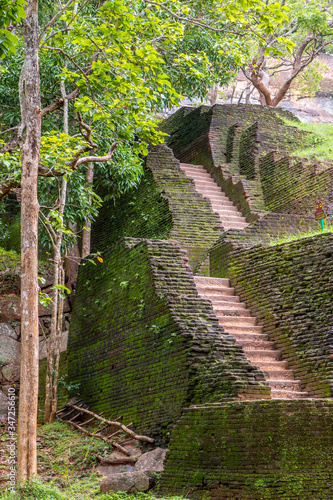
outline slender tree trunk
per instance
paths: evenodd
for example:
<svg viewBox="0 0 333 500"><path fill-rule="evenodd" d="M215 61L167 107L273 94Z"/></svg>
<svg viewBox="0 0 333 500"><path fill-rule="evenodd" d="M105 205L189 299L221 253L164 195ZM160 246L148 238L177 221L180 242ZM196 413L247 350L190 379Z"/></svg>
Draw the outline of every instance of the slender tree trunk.
<svg viewBox="0 0 333 500"><path fill-rule="evenodd" d="M210 92L209 93L209 99L211 106L215 105L217 100L218 92L219 87L217 86L219 85L215 84L214 85Z"/></svg>
<svg viewBox="0 0 333 500"><path fill-rule="evenodd" d="M82 238L82 250L81 255L83 259L91 253L91 223L90 219L85 220L85 225L87 229L83 229ZM91 185L93 182L94 172L94 168L92 163L89 163L85 178L88 185Z"/></svg>
<svg viewBox="0 0 333 500"><path fill-rule="evenodd" d="M66 285L73 293L75 290L78 273L78 268L81 260L81 256L77 240L77 237L73 246L67 253L66 256L66 273L68 280ZM77 236L78 232L77 224L69 223L68 226Z"/></svg>
<svg viewBox="0 0 333 500"><path fill-rule="evenodd" d="M51 317L51 328L50 335L47 341L47 365L46 382L45 405L44 416L45 422L53 422L55 417L57 406L57 392L60 348L60 344L62 332L63 306L63 301L59 294L58 284L63 286L64 282L61 250L63 233L60 229L57 233L55 243L53 249L54 254L53 257L53 291ZM62 221L63 219L67 196L67 181L64 175L62 182L59 207L59 216ZM61 91L64 102L64 110L63 114L64 122L64 132L68 135L68 101L66 98L66 91L64 82L61 82Z"/></svg>
<svg viewBox="0 0 333 500"><path fill-rule="evenodd" d="M21 238L22 265L21 288L21 365L19 411L18 424L18 451L17 474L18 483L22 484L29 478L37 475L37 454L36 439L38 391L39 347L38 322L38 216L39 208L37 194L38 168L40 149L41 125L41 111L38 48L38 0L28 0L23 30L25 58L20 88L20 94L22 121L24 125L20 131L20 143L22 167ZM24 140L21 138L25 127L26 135Z"/></svg>

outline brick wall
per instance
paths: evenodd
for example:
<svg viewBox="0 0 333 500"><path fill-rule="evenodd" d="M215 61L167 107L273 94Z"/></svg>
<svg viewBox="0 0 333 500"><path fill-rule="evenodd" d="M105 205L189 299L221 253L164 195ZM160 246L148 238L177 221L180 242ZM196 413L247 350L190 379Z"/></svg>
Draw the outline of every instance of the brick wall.
<svg viewBox="0 0 333 500"><path fill-rule="evenodd" d="M320 163L300 158L291 158L270 153L261 158L259 164L263 191L266 209L270 211L306 215L314 217L315 211L315 203L318 199L322 200L327 210L332 187L333 179L333 167L329 164Z"/></svg>
<svg viewBox="0 0 333 500"><path fill-rule="evenodd" d="M332 500L333 494L333 401L313 400L300 400L292 401L275 400L271 401L233 402L218 405L187 409L173 431L164 473L161 480L161 492L167 494L181 494L190 498L228 500Z"/></svg>
<svg viewBox="0 0 333 500"><path fill-rule="evenodd" d="M214 214L210 202L195 191L194 184L179 167L179 161L175 159L170 149L165 146L152 147L146 161L146 166L144 175L138 187L116 201L110 200L103 204L99 217L93 226L92 232L93 250L103 251L123 237L131 237L165 239L174 239L180 242L183 248L187 250L190 264L194 269L199 264L209 249L217 240L223 229L218 216Z"/></svg>
<svg viewBox="0 0 333 500"><path fill-rule="evenodd" d="M292 214L269 213L243 230L231 229L221 235L218 241L209 252L210 270L210 275L217 277L228 277L228 260L230 252L238 248L250 248L254 246L261 245L267 246L274 240L290 235L295 235L318 230L320 226L318 222L312 217L304 217Z"/></svg>
<svg viewBox="0 0 333 500"><path fill-rule="evenodd" d="M240 346L235 344L234 339L224 332L213 312L210 302L198 297L190 268L186 263L187 259L178 243L170 241L136 240L127 240L112 247L102 263L93 264L86 262L80 269L78 288L70 329L68 355L69 379L72 384L80 384L79 394L94 411L115 417L123 415L126 422L131 421L140 430L167 439L167 433L171 425L179 418L182 408L192 403L200 403L241 397L250 398L270 397L270 389L260 370L249 363Z"/></svg>
<svg viewBox="0 0 333 500"><path fill-rule="evenodd" d="M250 249L240 249L230 253L228 274L235 291L251 310L270 337L281 351L283 359L287 359L297 379L301 379L304 389L314 396L331 397L333 392L333 234L324 234L318 236L267 248L257 246Z"/></svg>
<svg viewBox="0 0 333 500"><path fill-rule="evenodd" d="M184 162L204 165L214 178L247 219L250 223L267 212L290 213L304 215L312 215L314 211L314 204L317 198L323 199L326 210L331 211L332 197L333 170L331 165L303 159L292 159L288 156L304 143L304 137L307 133L293 126L286 126L281 118L298 121L291 113L282 110L250 105L216 105L212 107L203 106L196 109L187 108L180 110L162 124L162 129L169 133L168 145L172 148L176 157Z"/></svg>

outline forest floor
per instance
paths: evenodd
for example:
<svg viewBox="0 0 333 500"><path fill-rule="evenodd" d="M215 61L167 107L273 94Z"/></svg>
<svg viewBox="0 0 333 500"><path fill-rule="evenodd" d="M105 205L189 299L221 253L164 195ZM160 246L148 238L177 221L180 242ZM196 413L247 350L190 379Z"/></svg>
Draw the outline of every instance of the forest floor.
<svg viewBox="0 0 333 500"><path fill-rule="evenodd" d="M57 420L55 423L39 426L37 432L38 438L37 442L38 450L38 479L22 490L15 493L6 492L7 483L9 446L10 441L8 433L4 424L0 422L0 499L7 500L93 500L157 500L153 494L138 493L134 494L116 493L100 494L100 485L103 479L95 470L98 464L96 455L111 454L112 446L100 440L84 435L69 427L69 425ZM182 500L178 496L176 500Z"/></svg>

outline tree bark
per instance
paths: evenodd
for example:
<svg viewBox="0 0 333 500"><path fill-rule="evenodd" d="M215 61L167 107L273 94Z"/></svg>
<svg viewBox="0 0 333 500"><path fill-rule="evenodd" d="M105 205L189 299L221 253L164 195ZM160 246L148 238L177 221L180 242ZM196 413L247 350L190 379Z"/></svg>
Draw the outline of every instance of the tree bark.
<svg viewBox="0 0 333 500"><path fill-rule="evenodd" d="M63 310L63 300L59 294L58 285L64 285L64 276L61 252L63 233L60 228L56 234L55 243L53 249L53 260L54 264L53 271L53 298L51 316L51 329L49 338L47 342L47 364L46 383L45 406L44 416L45 422L53 423L57 408L57 392L60 350L60 344L62 332ZM67 196L67 187L68 185L66 177L63 176L60 196L59 211L59 216L63 224L63 219ZM61 83L61 91L64 102L64 111L63 115L64 133L68 134L68 101L66 98L66 90L63 80Z"/></svg>
<svg viewBox="0 0 333 500"><path fill-rule="evenodd" d="M40 149L41 125L41 110L38 47L38 0L28 0L26 7L26 18L23 24L23 33L25 56L23 71L24 89L20 96L22 120L25 124L26 135L24 140L20 137L20 144L22 167L21 238L22 265L21 288L21 369L18 426L18 448L17 479L19 484L23 484L27 479L37 475L37 452L36 439L38 391L39 347L38 322L38 216L39 208L37 194L38 169Z"/></svg>

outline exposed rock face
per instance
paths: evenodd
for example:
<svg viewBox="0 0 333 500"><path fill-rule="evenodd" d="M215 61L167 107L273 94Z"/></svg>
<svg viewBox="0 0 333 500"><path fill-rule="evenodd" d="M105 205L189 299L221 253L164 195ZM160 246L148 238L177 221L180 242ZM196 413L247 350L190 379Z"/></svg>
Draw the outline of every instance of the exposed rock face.
<svg viewBox="0 0 333 500"><path fill-rule="evenodd" d="M140 491L147 491L154 485L156 478L156 473L164 470L163 463L168 449L157 448L149 452L142 454L138 459L134 467L133 472L128 472L116 473L112 468L104 467L99 467L99 472L103 474L106 478L101 485L101 491L102 493L123 491L129 493Z"/></svg>
<svg viewBox="0 0 333 500"><path fill-rule="evenodd" d="M153 471L157 472L165 470L163 465L166 454L168 450L161 448L157 448L149 452L145 453L139 458L134 467L134 472L145 471Z"/></svg>
<svg viewBox="0 0 333 500"><path fill-rule="evenodd" d="M101 493L106 493L111 491L116 492L123 491L128 493L139 492L143 492L148 491L153 484L153 479L149 477L148 473L144 472L127 472L113 475L104 480L101 486Z"/></svg>
<svg viewBox="0 0 333 500"><path fill-rule="evenodd" d="M6 335L0 335L0 365L2 366L14 363L20 363L20 343L13 338Z"/></svg>
<svg viewBox="0 0 333 500"><path fill-rule="evenodd" d="M8 406L8 399L6 395L0 389L0 420L7 414Z"/></svg>
<svg viewBox="0 0 333 500"><path fill-rule="evenodd" d="M21 317L20 306L20 297L0 297L0 321L4 323L11 321L20 321Z"/></svg>

